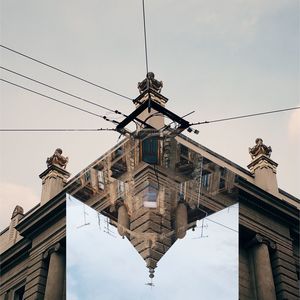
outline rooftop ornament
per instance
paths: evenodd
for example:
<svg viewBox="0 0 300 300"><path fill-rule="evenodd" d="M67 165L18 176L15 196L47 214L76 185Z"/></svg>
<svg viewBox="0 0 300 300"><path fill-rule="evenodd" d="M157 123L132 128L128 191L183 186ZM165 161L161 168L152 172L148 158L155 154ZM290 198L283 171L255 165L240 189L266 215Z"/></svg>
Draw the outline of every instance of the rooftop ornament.
<svg viewBox="0 0 300 300"><path fill-rule="evenodd" d="M272 150L271 146L269 146L269 147L264 144L263 145L263 141L261 138L257 138L255 141L256 145L251 148L249 146L249 152L251 156L252 160L253 160L258 157L258 156L263 155L270 157Z"/></svg>
<svg viewBox="0 0 300 300"><path fill-rule="evenodd" d="M47 158L46 164L47 162L47 167L49 167L53 165L57 165L58 166L61 168L65 169L68 162L68 157L65 157L61 154L63 153L62 149L58 148L57 148L52 156Z"/></svg>
<svg viewBox="0 0 300 300"><path fill-rule="evenodd" d="M140 94L141 94L149 89L151 89L159 93L160 93L163 86L163 82L155 79L155 76L153 72L148 72L145 79L141 82L138 83L138 87Z"/></svg>

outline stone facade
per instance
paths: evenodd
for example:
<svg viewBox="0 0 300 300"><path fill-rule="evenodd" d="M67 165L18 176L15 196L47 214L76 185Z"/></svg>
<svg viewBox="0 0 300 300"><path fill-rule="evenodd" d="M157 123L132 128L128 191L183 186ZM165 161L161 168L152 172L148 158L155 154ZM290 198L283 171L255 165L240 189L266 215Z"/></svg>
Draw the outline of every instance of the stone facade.
<svg viewBox="0 0 300 300"><path fill-rule="evenodd" d="M41 203L25 215L20 207L15 208L10 226L1 233L1 286L0 299L65 299L66 199L66 192L110 218L111 224L117 227L119 234L130 241L145 261L152 279L160 259L178 238L184 238L186 231L194 227L196 221L238 202L239 206L239 299L245 300L299 299L299 220L300 200L279 189L277 185L276 172L277 165L270 157L271 148L264 146L259 150L263 141L251 152L252 158L248 171L181 134L168 128L165 133L155 130L156 124L159 129L164 121L156 115L150 124L155 128L126 138L67 182L69 174L62 166L51 164L40 176L43 182ZM158 103L166 104L166 98L154 91L151 97ZM146 93L140 95L137 104L146 99ZM143 118L147 119L147 113L143 112Z"/></svg>
<svg viewBox="0 0 300 300"><path fill-rule="evenodd" d="M65 192L62 191L65 185L66 180L70 174L63 169L55 166L49 166L47 170L42 173L43 184L43 188L47 188L51 195L42 192L41 203L24 215L21 209L18 206L14 211L9 228L1 232L0 240L1 242L1 275L0 280L1 284L0 299L6 300L39 299L65 299L65 274L66 220L66 211ZM13 234L6 234L11 232L13 229ZM11 236L15 237L12 241Z"/></svg>

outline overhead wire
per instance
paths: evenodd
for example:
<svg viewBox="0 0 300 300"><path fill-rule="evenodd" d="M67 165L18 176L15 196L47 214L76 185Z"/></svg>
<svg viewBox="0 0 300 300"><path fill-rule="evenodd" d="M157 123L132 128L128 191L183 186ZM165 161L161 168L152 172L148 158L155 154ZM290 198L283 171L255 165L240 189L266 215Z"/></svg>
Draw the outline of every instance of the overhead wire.
<svg viewBox="0 0 300 300"><path fill-rule="evenodd" d="M66 129L55 128L51 129L43 128L45 129L39 129L27 128L29 129L21 128L10 128L8 129L0 129L0 132L75 132L80 131L85 132L89 132L108 131L116 131L116 129L112 128L106 128L90 129L86 128L88 129L83 128L77 129L70 128Z"/></svg>
<svg viewBox="0 0 300 300"><path fill-rule="evenodd" d="M118 121L112 120L103 115L98 114L85 109L79 107L65 102L52 97L41 93L23 86L1 78L0 79L0 80L4 82L17 87L33 93L38 95L56 102L64 105L75 109L89 114L104 119L104 120L115 124L119 124L119 122Z"/></svg>
<svg viewBox="0 0 300 300"><path fill-rule="evenodd" d="M211 222L221 226L237 233L239 232L239 231L232 228L221 223L210 219L206 217L205 219Z"/></svg>
<svg viewBox="0 0 300 300"><path fill-rule="evenodd" d="M143 24L144 36L144 40L145 56L146 72L147 75L149 71L148 58L148 54L147 43L147 39L146 22L145 5L144 0L142 0L142 4L143 18Z"/></svg>
<svg viewBox="0 0 300 300"><path fill-rule="evenodd" d="M300 106L296 106L298 107L293 107L280 109L276 110L269 111L243 115L231 117L218 119L208 121L204 121L193 123L190 124L190 126L200 125L204 124L220 122L226 121L239 119L246 118L263 115L282 112L293 110L300 109Z"/></svg>
<svg viewBox="0 0 300 300"><path fill-rule="evenodd" d="M126 115L121 112L117 110L114 110L99 104L81 97L71 93L55 87L40 81L33 78L20 73L7 68L2 66L0 66L0 68L11 73L19 76L34 82L47 87L51 89L55 90L67 95L78 99L85 102L96 106L111 112L122 115L122 116L127 117L127 115Z"/></svg>
<svg viewBox="0 0 300 300"><path fill-rule="evenodd" d="M133 99L127 96L107 88L95 83L91 82L91 81L79 76L73 74L69 72L65 71L60 68L54 66L44 62L31 56L25 54L19 51L13 49L4 45L0 44L0 47L7 50L24 57L38 63L57 71L64 74L74 78L82 81L86 83L106 91L121 97L132 101Z"/></svg>

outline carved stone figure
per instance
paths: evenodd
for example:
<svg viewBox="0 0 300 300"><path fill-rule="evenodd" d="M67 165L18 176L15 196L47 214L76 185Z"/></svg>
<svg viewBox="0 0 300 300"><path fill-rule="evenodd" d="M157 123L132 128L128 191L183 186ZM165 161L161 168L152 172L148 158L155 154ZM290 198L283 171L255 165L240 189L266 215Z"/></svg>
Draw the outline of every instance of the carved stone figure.
<svg viewBox="0 0 300 300"><path fill-rule="evenodd" d="M270 157L272 150L273 149L269 146L268 148L264 143L263 145L263 140L261 138L257 138L255 141L256 145L254 147L250 148L249 147L249 152L251 156L252 159L254 159L258 156L262 154L267 156Z"/></svg>
<svg viewBox="0 0 300 300"><path fill-rule="evenodd" d="M19 214L23 215L24 213L24 211L22 207L18 205L17 205L14 210L12 215L12 219L13 218Z"/></svg>
<svg viewBox="0 0 300 300"><path fill-rule="evenodd" d="M68 157L64 157L62 154L62 149L58 148L57 148L52 156L47 158L46 164L47 162L47 167L50 167L52 165L57 165L62 168L65 169L68 162Z"/></svg>
<svg viewBox="0 0 300 300"><path fill-rule="evenodd" d="M141 82L138 83L138 88L140 93L142 93L148 89L151 88L157 92L160 93L163 86L163 82L155 79L155 76L153 72L148 72L145 79Z"/></svg>

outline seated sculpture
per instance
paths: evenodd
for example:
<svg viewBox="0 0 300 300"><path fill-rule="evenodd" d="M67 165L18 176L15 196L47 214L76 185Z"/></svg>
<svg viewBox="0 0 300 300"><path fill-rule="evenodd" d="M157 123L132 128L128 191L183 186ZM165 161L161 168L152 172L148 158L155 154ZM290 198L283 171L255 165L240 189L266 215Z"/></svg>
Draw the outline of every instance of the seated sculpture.
<svg viewBox="0 0 300 300"><path fill-rule="evenodd" d="M141 82L138 83L138 87L140 94L149 89L150 88L154 90L159 93L160 93L163 86L163 85L162 81L159 81L155 79L155 76L153 72L148 72L145 79Z"/></svg>
<svg viewBox="0 0 300 300"><path fill-rule="evenodd" d="M50 167L52 165L56 165L64 169L65 169L68 162L68 157L64 157L62 154L62 149L58 148L57 148L52 156L47 158L46 164L47 162L47 167Z"/></svg>
<svg viewBox="0 0 300 300"><path fill-rule="evenodd" d="M264 143L263 145L263 140L261 138L257 138L255 141L256 145L254 147L250 148L249 147L249 152L251 156L252 159L254 159L260 155L265 155L269 157L270 157L272 150L273 149L269 146L268 148Z"/></svg>

